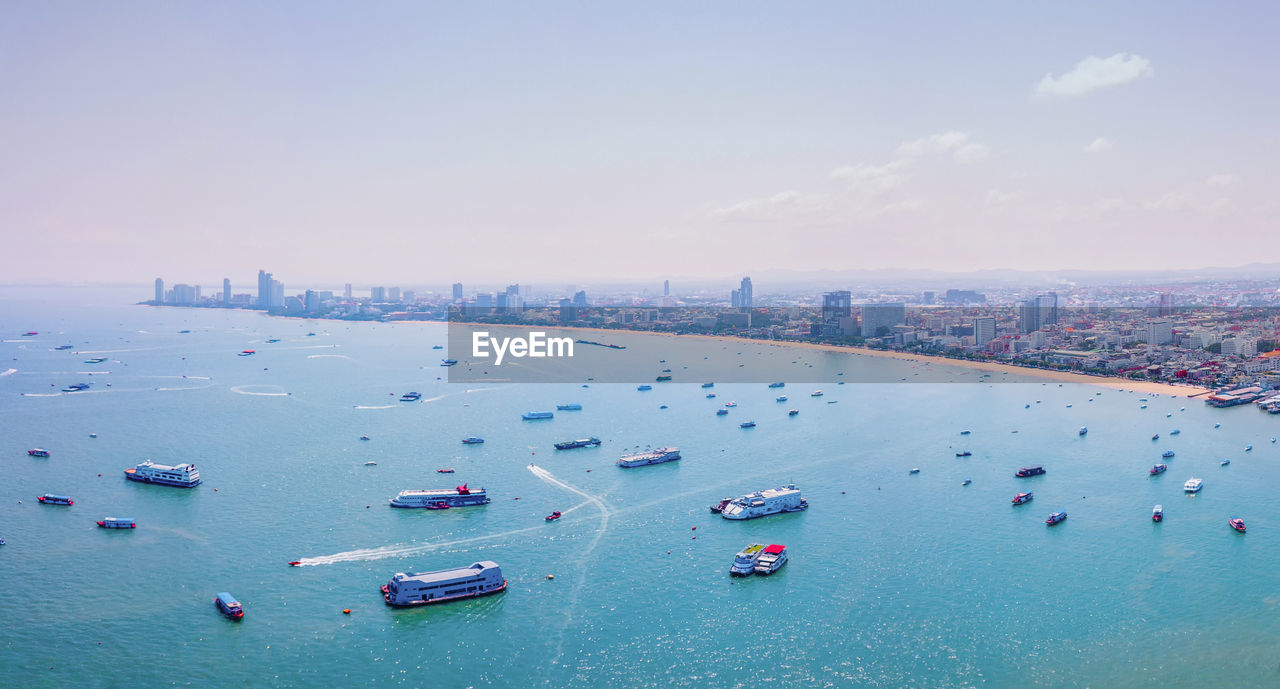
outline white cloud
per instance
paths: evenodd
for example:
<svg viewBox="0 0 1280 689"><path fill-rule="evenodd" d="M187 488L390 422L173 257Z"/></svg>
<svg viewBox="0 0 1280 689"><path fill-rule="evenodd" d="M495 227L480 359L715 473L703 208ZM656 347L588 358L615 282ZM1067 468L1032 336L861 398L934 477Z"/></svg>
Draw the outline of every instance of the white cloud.
<svg viewBox="0 0 1280 689"><path fill-rule="evenodd" d="M1153 74L1150 61L1138 55L1119 53L1105 59L1090 55L1082 60L1070 71L1058 77L1048 73L1037 85L1035 91L1037 95L1055 97L1074 97L1084 95L1101 88L1123 84Z"/></svg>
<svg viewBox="0 0 1280 689"><path fill-rule="evenodd" d="M1205 180L1205 184L1212 187L1225 187L1234 185L1240 182L1240 177L1235 174L1216 174L1209 177Z"/></svg>
<svg viewBox="0 0 1280 689"><path fill-rule="evenodd" d="M902 143L897 150L898 155L908 158L915 158L931 154L951 154L955 161L962 164L978 162L986 158L989 150L985 145L970 141L967 132L950 131Z"/></svg>
<svg viewBox="0 0 1280 689"><path fill-rule="evenodd" d="M714 210L710 213L714 219L725 221L744 221L748 222L775 219L786 213L813 209L816 204L812 197L806 197L793 190L787 190L766 198L750 200Z"/></svg>
<svg viewBox="0 0 1280 689"><path fill-rule="evenodd" d="M1084 148L1084 152L1089 153L1099 153L1112 148L1112 143L1104 137L1098 137Z"/></svg>
<svg viewBox="0 0 1280 689"><path fill-rule="evenodd" d="M879 166L863 164L836 168L829 174L832 178L846 182L852 191L872 196L884 193L901 187L910 177L908 161L899 159Z"/></svg>

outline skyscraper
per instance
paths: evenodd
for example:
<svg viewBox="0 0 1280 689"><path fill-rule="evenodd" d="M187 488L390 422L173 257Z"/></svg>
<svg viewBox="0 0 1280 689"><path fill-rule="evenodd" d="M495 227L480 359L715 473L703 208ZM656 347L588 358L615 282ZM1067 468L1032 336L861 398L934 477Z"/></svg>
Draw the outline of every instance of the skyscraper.
<svg viewBox="0 0 1280 689"><path fill-rule="evenodd" d="M352 283L346 283L344 289L344 300L349 301L352 299Z"/></svg>
<svg viewBox="0 0 1280 689"><path fill-rule="evenodd" d="M387 290L387 300L391 302L397 302L401 301L401 289L397 286L393 286Z"/></svg>
<svg viewBox="0 0 1280 689"><path fill-rule="evenodd" d="M454 283L452 287L452 296L454 303L462 301L463 297L463 284L459 282L460 283Z"/></svg>
<svg viewBox="0 0 1280 689"><path fill-rule="evenodd" d="M750 277L744 277L741 282L739 292L739 306L743 308L752 308L754 304L753 299L753 287Z"/></svg>
<svg viewBox="0 0 1280 689"><path fill-rule="evenodd" d="M155 283L155 297L154 301L158 304L162 304L164 301L165 292L164 287L164 282L162 278L156 278Z"/></svg>
<svg viewBox="0 0 1280 689"><path fill-rule="evenodd" d="M996 319L993 317L978 317L973 319L973 329L975 345L982 347L996 338Z"/></svg>
<svg viewBox="0 0 1280 689"><path fill-rule="evenodd" d="M896 325L901 325L905 323L905 303L890 303L868 304L862 305L862 325L861 330L863 338L880 336Z"/></svg>
<svg viewBox="0 0 1280 689"><path fill-rule="evenodd" d="M386 300L386 288L382 286L371 287L371 301L377 303L384 303Z"/></svg>
<svg viewBox="0 0 1280 689"><path fill-rule="evenodd" d="M318 293L313 290L306 290L304 297L304 310L308 313L315 313L319 311L320 302Z"/></svg>
<svg viewBox="0 0 1280 689"><path fill-rule="evenodd" d="M229 278L224 278L222 289L222 302L224 306L229 305L231 301L231 284Z"/></svg>
<svg viewBox="0 0 1280 689"><path fill-rule="evenodd" d="M272 289L273 277L271 273L267 273L261 269L258 274L258 290L257 305L261 308L270 308L272 305Z"/></svg>
<svg viewBox="0 0 1280 689"><path fill-rule="evenodd" d="M1173 294L1168 292L1159 293L1158 309L1157 310L1158 315L1162 317L1171 315L1173 312Z"/></svg>
<svg viewBox="0 0 1280 689"><path fill-rule="evenodd" d="M663 293L663 297L670 296L670 284L669 280L664 280Z"/></svg>
<svg viewBox="0 0 1280 689"><path fill-rule="evenodd" d="M822 319L823 323L830 324L837 324L841 318L851 317L851 291L834 291L823 294Z"/></svg>
<svg viewBox="0 0 1280 689"><path fill-rule="evenodd" d="M1148 323L1146 343L1150 346L1158 346L1172 343L1173 339L1171 325L1168 320L1153 320Z"/></svg>
<svg viewBox="0 0 1280 689"><path fill-rule="evenodd" d="M730 299L732 307L737 308L742 305L741 294L740 290L736 289L731 291L731 297Z"/></svg>
<svg viewBox="0 0 1280 689"><path fill-rule="evenodd" d="M1021 308L1019 325L1022 332L1027 333L1035 332L1046 326L1057 324L1058 318L1057 293L1049 293L1045 295L1040 295L1023 303Z"/></svg>

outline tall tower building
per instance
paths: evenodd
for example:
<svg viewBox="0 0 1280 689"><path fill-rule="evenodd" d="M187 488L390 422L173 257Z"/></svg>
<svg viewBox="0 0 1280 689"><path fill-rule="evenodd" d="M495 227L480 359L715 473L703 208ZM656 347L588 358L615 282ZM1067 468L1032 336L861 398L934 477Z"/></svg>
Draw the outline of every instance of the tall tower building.
<svg viewBox="0 0 1280 689"><path fill-rule="evenodd" d="M1054 325L1058 323L1057 293L1050 293L1045 295L1040 295L1023 303L1021 308L1019 325L1022 332L1027 333L1035 332L1048 325Z"/></svg>
<svg viewBox="0 0 1280 689"><path fill-rule="evenodd" d="M459 282L453 284L452 289L452 296L454 303L462 301L463 297L463 284Z"/></svg>
<svg viewBox="0 0 1280 689"><path fill-rule="evenodd" d="M224 305L229 305L231 301L231 284L229 278L224 278L222 286L222 301Z"/></svg>
<svg viewBox="0 0 1280 689"><path fill-rule="evenodd" d="M973 328L975 345L982 347L996 338L996 319L993 317L978 317L973 319Z"/></svg>
<svg viewBox="0 0 1280 689"><path fill-rule="evenodd" d="M258 275L257 305L261 308L269 308L271 304L272 290L272 274L260 269Z"/></svg>
<svg viewBox="0 0 1280 689"><path fill-rule="evenodd" d="M862 337L875 337L883 335L882 328L886 331L894 326L905 324L905 303L890 303L866 304L862 305Z"/></svg>
<svg viewBox="0 0 1280 689"><path fill-rule="evenodd" d="M670 284L669 280L664 280L663 293L664 297L670 296Z"/></svg>
<svg viewBox="0 0 1280 689"><path fill-rule="evenodd" d="M754 306L753 297L753 287L750 277L744 277L741 282L739 292L739 306L746 308L751 308Z"/></svg>
<svg viewBox="0 0 1280 689"><path fill-rule="evenodd" d="M352 283L346 283L344 289L344 299L349 302L352 298Z"/></svg>
<svg viewBox="0 0 1280 689"><path fill-rule="evenodd" d="M164 282L162 278L156 278L155 283L155 292L154 301L158 304L164 303L165 290L164 287Z"/></svg>

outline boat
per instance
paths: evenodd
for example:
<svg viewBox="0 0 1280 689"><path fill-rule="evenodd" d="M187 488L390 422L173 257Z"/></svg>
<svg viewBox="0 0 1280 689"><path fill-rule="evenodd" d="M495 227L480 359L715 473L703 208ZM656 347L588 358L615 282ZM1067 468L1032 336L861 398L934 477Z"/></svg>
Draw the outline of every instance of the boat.
<svg viewBox="0 0 1280 689"><path fill-rule="evenodd" d="M499 593L507 589L507 581L503 578L499 565L491 561L481 561L465 567L418 573L396 573L381 589L385 603L390 606L405 607L439 603Z"/></svg>
<svg viewBox="0 0 1280 689"><path fill-rule="evenodd" d="M440 345L435 345L431 348L434 350L442 350L444 346Z"/></svg>
<svg viewBox="0 0 1280 689"><path fill-rule="evenodd" d="M289 567L290 566L301 566L301 561L292 561L288 562Z"/></svg>
<svg viewBox="0 0 1280 689"><path fill-rule="evenodd" d="M760 556L765 546L762 544L755 543L749 545L735 555L730 571L731 576L749 576L754 572L756 563Z"/></svg>
<svg viewBox="0 0 1280 689"><path fill-rule="evenodd" d="M1251 451L1252 451L1253 447L1252 445L1247 445L1244 449L1246 452Z"/></svg>
<svg viewBox="0 0 1280 689"><path fill-rule="evenodd" d="M63 351L72 349L74 345L67 344L65 345L60 345L55 347L55 351Z"/></svg>
<svg viewBox="0 0 1280 689"><path fill-rule="evenodd" d="M1214 426L1214 428L1220 428L1221 423L1215 423Z"/></svg>
<svg viewBox="0 0 1280 689"><path fill-rule="evenodd" d="M445 359L441 361L441 366L448 367L455 366L459 361L455 359Z"/></svg>
<svg viewBox="0 0 1280 689"><path fill-rule="evenodd" d="M1015 473L1015 477L1023 478L1041 475L1046 473L1045 469L1040 465L1033 465L1035 466L1022 467Z"/></svg>
<svg viewBox="0 0 1280 689"><path fill-rule="evenodd" d="M265 343L271 344L272 343L277 343L281 341L280 339L276 338L266 339Z"/></svg>
<svg viewBox="0 0 1280 689"><path fill-rule="evenodd" d="M250 349L246 349L241 351L238 355L243 357L252 355L256 353L255 350Z"/></svg>
<svg viewBox="0 0 1280 689"><path fill-rule="evenodd" d="M955 457L968 457L972 456L972 452L966 450L959 452L955 453Z"/></svg>
<svg viewBox="0 0 1280 689"><path fill-rule="evenodd" d="M1157 441L1159 438L1160 437L1158 433L1156 434L1154 434L1151 438L1152 441Z"/></svg>
<svg viewBox="0 0 1280 689"><path fill-rule="evenodd" d="M967 478L962 482L962 486L966 486L971 484L972 483L972 479L971 478Z"/></svg>
<svg viewBox="0 0 1280 689"><path fill-rule="evenodd" d="M706 382L701 385L702 388L711 388L715 386L714 382Z"/></svg>
<svg viewBox="0 0 1280 689"><path fill-rule="evenodd" d="M78 392L88 390L91 386L87 383L77 383L72 385L62 388L62 392L72 393L73 392Z"/></svg>
<svg viewBox="0 0 1280 689"><path fill-rule="evenodd" d="M747 421L740 424L740 428L747 429L756 427L756 423L753 421Z"/></svg>
<svg viewBox="0 0 1280 689"><path fill-rule="evenodd" d="M44 458L50 457L50 452L46 450L39 448L28 449L28 455L35 457L39 457Z"/></svg>
<svg viewBox="0 0 1280 689"><path fill-rule="evenodd" d="M1012 504L1023 504L1032 500L1034 496L1032 492L1022 492L1015 495L1012 500Z"/></svg>
<svg viewBox="0 0 1280 689"><path fill-rule="evenodd" d="M724 404L725 407L728 408L736 407L737 405L736 401L729 401Z"/></svg>
<svg viewBox="0 0 1280 689"><path fill-rule="evenodd" d="M1245 524L1243 520L1239 518L1233 518L1229 520L1229 525L1236 531L1242 533L1246 533L1246 528Z"/></svg>
<svg viewBox="0 0 1280 689"><path fill-rule="evenodd" d="M637 391L648 391L653 390L652 385L646 384L642 384L637 386Z"/></svg>
<svg viewBox="0 0 1280 689"><path fill-rule="evenodd" d="M2 546L6 544L3 538L1 536L0 538L0 546Z"/></svg>
<svg viewBox="0 0 1280 689"><path fill-rule="evenodd" d="M157 464L148 459L132 468L124 470L126 479L140 482L191 488L201 483L200 473L194 464L186 463L172 466Z"/></svg>
<svg viewBox="0 0 1280 689"><path fill-rule="evenodd" d="M106 517L104 520L96 522L100 528L121 529L131 529L136 528L136 524L134 520L129 518Z"/></svg>
<svg viewBox="0 0 1280 689"><path fill-rule="evenodd" d="M557 520L561 518L562 514L559 510L553 512L545 517L545 521L553 521Z"/></svg>
<svg viewBox="0 0 1280 689"><path fill-rule="evenodd" d="M753 492L732 500L721 509L721 516L726 519L741 520L761 517L784 512L795 512L807 509L808 504L794 484L789 484L782 487Z"/></svg>
<svg viewBox="0 0 1280 689"><path fill-rule="evenodd" d="M679 449L675 447L665 447L629 454L625 454L616 461L618 467L629 468L664 463L681 459L681 455Z"/></svg>
<svg viewBox="0 0 1280 689"><path fill-rule="evenodd" d="M769 388L781 388L785 387L785 382L773 382L768 385Z"/></svg>
<svg viewBox="0 0 1280 689"><path fill-rule="evenodd" d="M1163 452L1162 454L1162 458L1171 458L1175 456L1175 455L1174 451L1170 450Z"/></svg>
<svg viewBox="0 0 1280 689"><path fill-rule="evenodd" d="M445 510L450 509L450 504L442 500L437 502L429 503L422 506L424 509L433 510Z"/></svg>
<svg viewBox="0 0 1280 689"><path fill-rule="evenodd" d="M707 399L713 399L717 397L718 396L714 393L709 393L705 395L706 400Z"/></svg>
<svg viewBox="0 0 1280 689"><path fill-rule="evenodd" d="M1155 505L1152 512L1151 518L1153 522L1161 522L1163 519L1164 513L1162 505Z"/></svg>
<svg viewBox="0 0 1280 689"><path fill-rule="evenodd" d="M74 505L74 501L70 497L61 495L51 494L45 494L36 498L40 503L50 505L64 505L69 506Z"/></svg>
<svg viewBox="0 0 1280 689"><path fill-rule="evenodd" d="M437 473L446 474L450 474L455 473L456 470L452 468L441 468L436 470Z"/></svg>
<svg viewBox="0 0 1280 689"><path fill-rule="evenodd" d="M370 440L369 436L365 435L361 435L363 436L360 436L359 440L363 441L367 441Z"/></svg>
<svg viewBox="0 0 1280 689"><path fill-rule="evenodd" d="M1179 430L1181 429L1172 429L1174 430L1170 431L1170 435L1179 435L1181 431Z"/></svg>
<svg viewBox="0 0 1280 689"><path fill-rule="evenodd" d="M554 413L549 411L544 411L542 412L528 412L522 415L522 420L537 420L550 419L554 417Z"/></svg>
<svg viewBox="0 0 1280 689"><path fill-rule="evenodd" d="M366 466L375 466L377 465L376 461L367 461L363 464Z"/></svg>
<svg viewBox="0 0 1280 689"><path fill-rule="evenodd" d="M555 450L564 450L573 449L591 446L599 446L602 442L597 438L592 437L560 442L554 444Z"/></svg>
<svg viewBox="0 0 1280 689"><path fill-rule="evenodd" d="M29 331L24 333L23 332L22 336L25 337L35 336L39 334L37 331Z"/></svg>
<svg viewBox="0 0 1280 689"><path fill-rule="evenodd" d="M470 506L488 504L490 500L484 488L476 489L470 489L466 483L453 489L428 489L403 491L389 501L390 506L400 508L429 508L443 504L449 507Z"/></svg>
<svg viewBox="0 0 1280 689"><path fill-rule="evenodd" d="M811 393L811 397L819 397L823 396L823 392L820 390L815 390L815 391Z"/></svg>
<svg viewBox="0 0 1280 689"><path fill-rule="evenodd" d="M710 511L715 514L721 514L728 505L733 502L734 498L730 497L727 497L710 506Z"/></svg>
<svg viewBox="0 0 1280 689"><path fill-rule="evenodd" d="M716 415L721 416L726 415L728 414L728 410L723 408L716 411Z"/></svg>
<svg viewBox="0 0 1280 689"><path fill-rule="evenodd" d="M787 412L789 416L795 416L799 413L798 409L791 409Z"/></svg>
<svg viewBox="0 0 1280 689"><path fill-rule="evenodd" d="M224 592L219 592L214 600L215 605L223 615L229 618L239 620L243 618L244 612L242 604L235 599L230 593Z"/></svg>
<svg viewBox="0 0 1280 689"><path fill-rule="evenodd" d="M909 474L913 474L912 475L920 473L920 469L918 468L913 468L909 470Z"/></svg>
<svg viewBox="0 0 1280 689"><path fill-rule="evenodd" d="M1230 464L1231 460L1227 458L1223 458L1220 463L1220 466L1226 466Z"/></svg>
<svg viewBox="0 0 1280 689"><path fill-rule="evenodd" d="M473 436L471 437L464 438L461 442L468 445L481 444L485 442L483 438Z"/></svg>
<svg viewBox="0 0 1280 689"><path fill-rule="evenodd" d="M1046 524L1052 526L1061 522L1067 518L1067 513L1061 510L1052 513L1045 521Z"/></svg>
<svg viewBox="0 0 1280 689"><path fill-rule="evenodd" d="M90 364L94 364L103 363L109 360L105 357L99 357L97 358L93 358L84 360L83 363Z"/></svg>
<svg viewBox="0 0 1280 689"><path fill-rule="evenodd" d="M421 393L415 392L408 392L401 396L400 401L405 402L409 402L420 401L422 397Z"/></svg>
<svg viewBox="0 0 1280 689"><path fill-rule="evenodd" d="M780 396L775 399L775 401L780 403L788 401L788 397L784 395L785 396Z"/></svg>
<svg viewBox="0 0 1280 689"><path fill-rule="evenodd" d="M772 544L764 548L759 556L755 565L754 570L756 574L769 575L775 572L787 563L788 557L785 546L776 544Z"/></svg>
<svg viewBox="0 0 1280 689"><path fill-rule="evenodd" d="M672 380L672 375L658 375L655 382L667 382Z"/></svg>
<svg viewBox="0 0 1280 689"><path fill-rule="evenodd" d="M1184 491L1191 493L1197 493L1203 488L1203 479L1193 477L1184 484Z"/></svg>
<svg viewBox="0 0 1280 689"><path fill-rule="evenodd" d="M1088 431L1087 427L1082 426L1078 431L1078 435L1082 436L1087 435Z"/></svg>
<svg viewBox="0 0 1280 689"><path fill-rule="evenodd" d="M577 403L571 403L567 404L556 405L556 409L560 411L577 411L582 410L582 405Z"/></svg>
<svg viewBox="0 0 1280 689"><path fill-rule="evenodd" d="M971 434L971 431L966 429L967 430L962 430L960 433L960 435L967 435Z"/></svg>
<svg viewBox="0 0 1280 689"><path fill-rule="evenodd" d="M1158 475L1164 473L1168 468L1168 464L1155 464L1149 471L1149 475Z"/></svg>

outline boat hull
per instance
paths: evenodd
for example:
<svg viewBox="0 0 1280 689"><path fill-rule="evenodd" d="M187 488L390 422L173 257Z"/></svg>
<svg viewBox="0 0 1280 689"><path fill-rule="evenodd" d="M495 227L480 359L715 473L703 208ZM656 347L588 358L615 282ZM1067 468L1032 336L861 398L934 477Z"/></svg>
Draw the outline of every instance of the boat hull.
<svg viewBox="0 0 1280 689"><path fill-rule="evenodd" d="M472 598L476 598L505 592L508 582L504 579L501 585L490 590L466 593L457 595L409 602L395 602L391 601L387 585L381 587L385 604L391 607L407 608L424 606Z"/></svg>
<svg viewBox="0 0 1280 689"><path fill-rule="evenodd" d="M193 488L201 483L201 479L196 479L192 481L179 481L161 478L143 476L139 476L134 473L129 473L126 471L125 475L126 479L137 482L186 488Z"/></svg>

